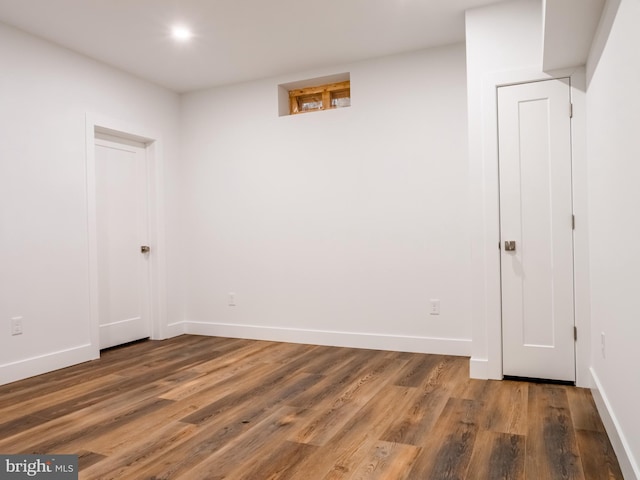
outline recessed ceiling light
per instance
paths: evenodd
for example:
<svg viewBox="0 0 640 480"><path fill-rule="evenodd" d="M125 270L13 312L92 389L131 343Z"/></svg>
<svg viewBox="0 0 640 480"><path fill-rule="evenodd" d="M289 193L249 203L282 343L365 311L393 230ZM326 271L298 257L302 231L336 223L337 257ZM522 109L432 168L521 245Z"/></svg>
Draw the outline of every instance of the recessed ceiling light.
<svg viewBox="0 0 640 480"><path fill-rule="evenodd" d="M186 27L182 26L174 26L172 29L172 36L175 40L180 41L187 41L193 37L193 33Z"/></svg>

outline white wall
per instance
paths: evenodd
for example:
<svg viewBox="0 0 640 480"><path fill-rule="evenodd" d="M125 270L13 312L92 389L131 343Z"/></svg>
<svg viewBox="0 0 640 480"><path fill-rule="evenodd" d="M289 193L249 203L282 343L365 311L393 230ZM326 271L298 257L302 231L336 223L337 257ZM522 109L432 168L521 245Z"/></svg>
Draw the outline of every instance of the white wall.
<svg viewBox="0 0 640 480"><path fill-rule="evenodd" d="M518 0L470 10L466 14L467 81L468 97L471 232L471 270L473 345L471 368L472 375L481 378L501 378L501 329L495 327L496 320L500 318L499 251L497 247L499 241L498 176L496 137L491 131L485 132L485 124L492 120L486 118L495 108L495 97L486 99L485 90L495 90L495 85L491 85L487 80L492 73L528 68L535 69L541 65L542 13L540 2L533 0Z"/></svg>
<svg viewBox="0 0 640 480"><path fill-rule="evenodd" d="M88 359L97 352L97 346L90 346L88 266L87 185L85 164L85 116L90 112L159 132L164 142L165 177L172 178L176 175L177 135L180 97L168 91L36 38L0 23L0 56L2 63L0 78L0 384ZM170 199L176 195L177 184L170 181L165 184L168 231L176 230L174 210ZM24 335L10 336L10 318L22 315ZM168 318L180 318L180 301L175 295L168 303ZM168 269L177 283L177 260L170 256ZM170 233L167 239L170 246L176 245L176 236ZM169 290L177 291L173 282Z"/></svg>
<svg viewBox="0 0 640 480"><path fill-rule="evenodd" d="M589 385L589 324L587 214L584 90L584 68L550 72L542 72L542 0L515 0L466 11L467 75L469 106L469 170L470 174L472 323L473 335L471 375L476 378L502 378L502 352L499 235L499 204L496 99L497 86L561 77L571 77L572 87L571 92L574 111L572 130L574 212L577 219L574 242L576 308L576 322L579 332L577 345L577 385Z"/></svg>
<svg viewBox="0 0 640 480"><path fill-rule="evenodd" d="M640 335L640 254L634 241L640 236L640 216L637 211L640 200L640 137L637 132L640 125L640 58L636 49L640 42L640 3L636 0L622 0L609 8L619 7L605 45L594 44L594 51L600 55L590 59L589 69L592 73L587 96L588 120L590 231L593 336L592 345L592 372L596 385L595 397L605 422L617 429L618 437L610 427L609 432L618 454L626 478L640 478L640 417L637 410L640 397L640 351L637 346ZM605 334L605 355L601 348L601 333Z"/></svg>
<svg viewBox="0 0 640 480"><path fill-rule="evenodd" d="M470 350L468 196L465 65L464 45L458 45L188 94L183 97L182 114L183 158L188 189L186 231L191 245L187 269L187 332L390 349L468 354ZM352 108L278 117L278 84L349 71L351 75ZM429 316L430 298L441 299L441 316ZM227 293L235 292L237 307L227 306Z"/></svg>

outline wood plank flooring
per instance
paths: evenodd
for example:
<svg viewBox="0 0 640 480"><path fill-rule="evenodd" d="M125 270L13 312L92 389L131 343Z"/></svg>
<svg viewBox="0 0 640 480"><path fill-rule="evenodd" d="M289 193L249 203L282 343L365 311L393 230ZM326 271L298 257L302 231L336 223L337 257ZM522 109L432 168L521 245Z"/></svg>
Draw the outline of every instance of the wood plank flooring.
<svg viewBox="0 0 640 480"><path fill-rule="evenodd" d="M104 351L101 359L0 387L0 453L71 453L80 455L80 479L227 479L250 480L283 479L315 480L564 479L623 479L618 463L588 390L564 386L506 381L485 381L468 379L468 358L340 348L196 336L183 336L164 341L147 341Z"/></svg>

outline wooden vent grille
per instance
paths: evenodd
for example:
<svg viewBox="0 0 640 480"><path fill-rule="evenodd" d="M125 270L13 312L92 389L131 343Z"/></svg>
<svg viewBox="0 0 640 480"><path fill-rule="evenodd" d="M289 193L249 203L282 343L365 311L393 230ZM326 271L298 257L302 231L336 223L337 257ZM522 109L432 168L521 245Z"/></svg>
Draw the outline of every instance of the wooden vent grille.
<svg viewBox="0 0 640 480"><path fill-rule="evenodd" d="M289 91L290 105L290 115L315 111L332 109L350 106L350 81L343 81L345 82L334 83L299 89Z"/></svg>

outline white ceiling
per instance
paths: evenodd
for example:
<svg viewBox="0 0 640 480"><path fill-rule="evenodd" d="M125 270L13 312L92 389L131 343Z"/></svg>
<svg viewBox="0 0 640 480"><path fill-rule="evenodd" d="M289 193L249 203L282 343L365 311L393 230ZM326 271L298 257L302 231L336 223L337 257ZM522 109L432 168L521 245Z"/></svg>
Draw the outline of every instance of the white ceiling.
<svg viewBox="0 0 640 480"><path fill-rule="evenodd" d="M11 25L179 92L299 71L463 41L465 9L493 3L497 0L325 0L321 2L304 0L0 0L0 21ZM170 36L171 27L177 23L188 25L196 36L188 43L178 44Z"/></svg>

